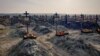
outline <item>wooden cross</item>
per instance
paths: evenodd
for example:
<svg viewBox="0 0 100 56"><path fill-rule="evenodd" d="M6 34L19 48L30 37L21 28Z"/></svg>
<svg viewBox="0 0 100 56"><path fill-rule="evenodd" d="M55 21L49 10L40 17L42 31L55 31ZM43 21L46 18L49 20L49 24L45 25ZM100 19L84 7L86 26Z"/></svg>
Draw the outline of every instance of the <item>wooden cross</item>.
<svg viewBox="0 0 100 56"><path fill-rule="evenodd" d="M24 12L26 19L28 17L29 13L28 14L26 10L25 13ZM28 21L26 26L27 30L27 35L29 32L28 25Z"/></svg>
<svg viewBox="0 0 100 56"><path fill-rule="evenodd" d="M29 13L28 14L26 10L25 13L24 13L27 18Z"/></svg>

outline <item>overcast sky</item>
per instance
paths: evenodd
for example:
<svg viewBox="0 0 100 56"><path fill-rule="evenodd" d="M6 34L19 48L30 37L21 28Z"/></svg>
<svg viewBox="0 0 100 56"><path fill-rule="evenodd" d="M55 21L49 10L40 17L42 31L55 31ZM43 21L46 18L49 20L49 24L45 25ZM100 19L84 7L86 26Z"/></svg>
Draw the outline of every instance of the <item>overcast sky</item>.
<svg viewBox="0 0 100 56"><path fill-rule="evenodd" d="M66 13L71 14L69 13L74 14L82 14L80 13L89 14L100 14L100 0L0 0L0 13L24 13L22 12L27 11L33 13L56 13L54 12L62 13Z"/></svg>

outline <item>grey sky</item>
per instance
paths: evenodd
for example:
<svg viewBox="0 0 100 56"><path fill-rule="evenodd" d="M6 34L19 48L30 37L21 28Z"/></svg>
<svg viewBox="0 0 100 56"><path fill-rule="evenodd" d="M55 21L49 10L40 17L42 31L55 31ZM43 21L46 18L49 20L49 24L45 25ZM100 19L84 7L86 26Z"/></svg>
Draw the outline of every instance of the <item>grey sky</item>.
<svg viewBox="0 0 100 56"><path fill-rule="evenodd" d="M27 10L28 11L32 13L56 13L54 12L63 13L73 13L76 14L74 13L78 14L83 13L88 14L92 14L90 13L95 14L100 14L100 3L99 5L100 1L100 0L0 0L0 13L7 13L12 12L10 13L19 12L21 13Z"/></svg>

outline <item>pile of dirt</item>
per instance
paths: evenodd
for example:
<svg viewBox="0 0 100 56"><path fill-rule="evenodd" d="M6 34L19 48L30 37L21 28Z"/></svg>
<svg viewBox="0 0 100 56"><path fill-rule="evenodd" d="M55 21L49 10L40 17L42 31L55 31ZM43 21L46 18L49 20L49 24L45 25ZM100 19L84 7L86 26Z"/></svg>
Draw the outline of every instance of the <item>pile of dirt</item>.
<svg viewBox="0 0 100 56"><path fill-rule="evenodd" d="M91 34L89 38L89 35L80 35L75 38L74 37L76 36L64 36L60 37L56 36L51 39L50 41L58 47L64 50L72 56L100 56L100 51L97 51L95 48L91 47L92 46L88 43L90 42L94 42L92 41L99 40L94 43L96 43L97 42L99 45L98 41L100 41L100 40L97 36L97 39L96 37L92 35L91 37Z"/></svg>
<svg viewBox="0 0 100 56"><path fill-rule="evenodd" d="M0 56L7 56L12 49L14 47L23 39L17 38L10 38L4 37L6 38L0 38Z"/></svg>
<svg viewBox="0 0 100 56"><path fill-rule="evenodd" d="M39 46L38 45L36 41L31 39L26 39L28 40L23 40L21 44L19 45L17 45L19 46L13 49L15 50L12 50L11 54L8 56L49 56L49 53L44 49Z"/></svg>
<svg viewBox="0 0 100 56"><path fill-rule="evenodd" d="M33 30L37 32L38 32L38 33L43 35L44 34L50 33L52 31L50 29L44 26L36 26Z"/></svg>
<svg viewBox="0 0 100 56"><path fill-rule="evenodd" d="M15 37L23 37L23 35L27 32L25 30L19 29L15 29L9 33L9 36L14 38Z"/></svg>

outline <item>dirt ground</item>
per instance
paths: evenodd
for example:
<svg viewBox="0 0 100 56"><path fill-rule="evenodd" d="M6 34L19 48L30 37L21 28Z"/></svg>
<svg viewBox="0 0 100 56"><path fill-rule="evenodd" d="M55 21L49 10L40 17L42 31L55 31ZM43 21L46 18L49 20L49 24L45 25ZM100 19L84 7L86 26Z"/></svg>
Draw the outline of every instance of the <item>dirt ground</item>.
<svg viewBox="0 0 100 56"><path fill-rule="evenodd" d="M10 50L22 40L19 38L10 38L4 37L6 38L0 38L0 56L7 56Z"/></svg>

